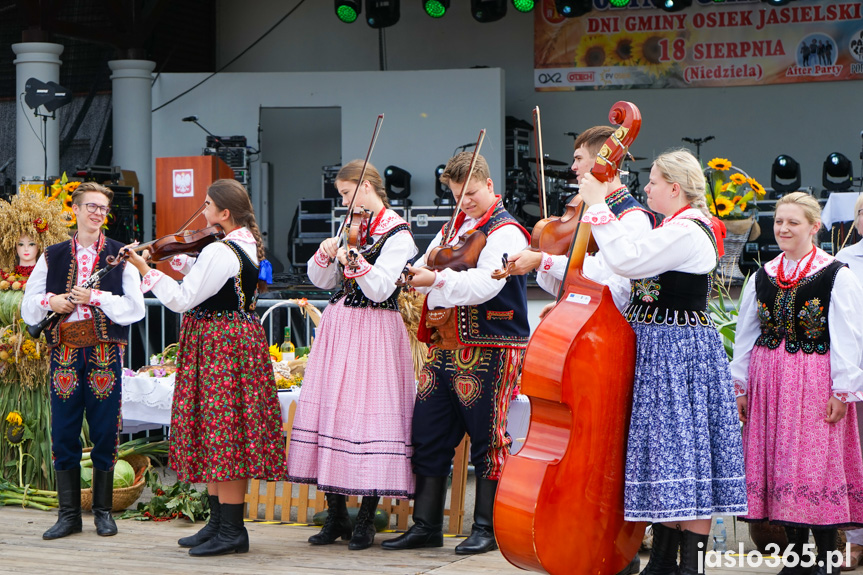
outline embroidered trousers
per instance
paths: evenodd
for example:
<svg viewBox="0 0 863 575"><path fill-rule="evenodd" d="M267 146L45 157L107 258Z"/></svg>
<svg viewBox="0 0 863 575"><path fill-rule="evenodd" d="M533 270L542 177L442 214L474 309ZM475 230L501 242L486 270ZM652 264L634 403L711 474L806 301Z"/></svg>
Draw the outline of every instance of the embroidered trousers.
<svg viewBox="0 0 863 575"><path fill-rule="evenodd" d="M82 448L79 440L85 411L87 418L90 439L94 443L91 454L95 469L108 470L113 468L116 458L121 418L122 345L114 344L104 344L83 348L71 348L61 343L52 350L50 370L51 386L51 423L52 451L55 469L60 470L74 469L80 465Z"/></svg>
<svg viewBox="0 0 863 575"><path fill-rule="evenodd" d="M477 476L489 479L498 479L503 463L512 441L505 428L508 409L524 349L481 347L470 347L458 350L442 350L432 345L419 380L412 424L412 441L415 449L412 459L414 474L441 477L449 474L456 448L467 431L471 441L471 460Z"/></svg>

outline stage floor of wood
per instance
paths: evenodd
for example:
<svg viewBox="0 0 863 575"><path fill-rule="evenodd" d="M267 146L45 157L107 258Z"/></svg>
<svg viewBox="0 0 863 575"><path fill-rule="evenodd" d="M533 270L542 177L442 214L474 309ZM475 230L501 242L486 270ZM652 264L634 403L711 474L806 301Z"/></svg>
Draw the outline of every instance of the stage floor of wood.
<svg viewBox="0 0 863 575"><path fill-rule="evenodd" d="M13 507L0 507L0 573L91 573L227 574L306 574L315 575L338 574L392 574L477 575L526 573L509 564L498 551L476 556L455 556L454 547L463 539L447 536L443 548L397 552L380 549L379 542L397 535L393 533L378 533L374 547L361 551L348 551L346 541L323 547L311 547L306 540L319 528L306 526L246 522L252 548L248 554L194 559L175 544L177 539L193 533L201 526L178 520L157 523L118 519L119 534L112 537L98 537L92 524L92 514L84 513L84 533L53 541L44 541L40 535L56 521L56 512L44 512ZM707 568L708 575L777 573L778 568ZM648 553L641 553L642 568L646 565Z"/></svg>

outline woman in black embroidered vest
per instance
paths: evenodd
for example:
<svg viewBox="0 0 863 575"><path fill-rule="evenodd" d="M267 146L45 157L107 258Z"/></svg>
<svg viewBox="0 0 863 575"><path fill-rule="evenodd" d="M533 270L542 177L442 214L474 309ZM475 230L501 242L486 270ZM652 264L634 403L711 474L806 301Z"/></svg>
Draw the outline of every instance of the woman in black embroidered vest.
<svg viewBox="0 0 863 575"><path fill-rule="evenodd" d="M860 309L863 291L850 269L812 244L821 224L818 201L804 192L794 192L777 201L773 232L783 253L760 269L742 294L732 366L740 419L744 424L744 435L749 513L744 519L754 521L768 520L785 525L789 540L799 557L813 530L819 560L825 564L814 573L826 573L826 555L835 549L836 527L863 524L863 468L854 402L863 400L863 373L860 366L863 332ZM810 573L808 568L784 568L782 574Z"/></svg>
<svg viewBox="0 0 863 575"><path fill-rule="evenodd" d="M198 258L175 258L171 266L187 274L181 285L157 270L149 269L144 259L136 253L129 259L142 274L142 290L153 292L169 310L183 312L172 410L170 462L182 482L207 482L211 512L209 523L195 535L178 540L179 546L190 547L189 555L204 556L249 551L249 539L243 523L244 500L248 479L284 480L285 462L280 406L265 334L254 311L258 291L267 285L259 281L259 266L268 266L248 193L238 181L225 179L214 182L207 191L208 204L204 212L208 225L220 224L226 233L225 239L204 247Z"/></svg>
<svg viewBox="0 0 863 575"><path fill-rule="evenodd" d="M338 238L326 239L308 263L308 278L322 289L338 289L323 314L305 372L302 392L293 425L289 454L288 473L290 481L314 484L327 495L328 515L322 530L308 539L314 545L326 545L350 537L349 549L358 550L371 546L375 536L374 515L380 497L411 498L415 490L411 466L411 424L415 394L415 379L408 335L398 307L399 290L394 284L407 262L418 253L407 223L389 208L380 174L369 164L358 188L363 162L355 160L345 165L336 176L336 186L346 207L357 190L355 205L373 213L360 235L369 239L360 249L357 270L348 269L346 248L338 246ZM353 531L346 508L346 495L364 496Z"/></svg>
<svg viewBox="0 0 863 575"><path fill-rule="evenodd" d="M699 555L704 553L712 516L746 512L746 498L741 439L727 357L721 339L707 311L713 272L718 262L716 242L704 196L705 182L699 162L687 150L674 150L661 155L654 161L646 191L650 208L666 216L660 227L633 239L604 202L605 187L590 175L585 176L580 192L589 207L582 220L593 225L593 234L612 271L633 280L631 303L623 312L635 332L637 347L633 403L627 451L624 511L627 520L653 522L654 544L645 574L699 574ZM677 557L678 547L681 555L678 572Z"/></svg>

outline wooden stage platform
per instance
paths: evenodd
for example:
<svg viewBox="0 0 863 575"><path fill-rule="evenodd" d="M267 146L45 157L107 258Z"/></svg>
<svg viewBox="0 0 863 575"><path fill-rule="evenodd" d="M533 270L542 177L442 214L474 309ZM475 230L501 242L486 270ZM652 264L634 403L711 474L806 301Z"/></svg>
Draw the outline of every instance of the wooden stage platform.
<svg viewBox="0 0 863 575"><path fill-rule="evenodd" d="M345 542L323 547L312 547L305 540L320 528L314 527L258 522L246 522L252 547L248 554L194 559L175 543L177 539L194 533L200 526L181 520L155 523L118 519L119 534L112 537L97 537L90 513L84 513L84 532L60 540L44 541L40 535L56 521L56 513L11 507L0 507L0 573L46 574L105 573L118 574L155 573L160 575L231 574L347 575L355 574L511 575L524 572L510 565L498 551L476 556L456 556L453 550L462 538L447 536L443 548L397 552L381 550L379 543L397 533L379 533L372 548L361 551L349 551ZM776 573L778 568L707 568L707 575L747 575ZM642 552L642 568L646 565L648 554Z"/></svg>

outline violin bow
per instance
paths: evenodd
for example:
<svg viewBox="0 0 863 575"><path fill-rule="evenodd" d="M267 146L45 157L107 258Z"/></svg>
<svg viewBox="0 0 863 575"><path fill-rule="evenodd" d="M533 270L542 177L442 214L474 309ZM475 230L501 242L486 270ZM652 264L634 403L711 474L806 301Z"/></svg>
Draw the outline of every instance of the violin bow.
<svg viewBox="0 0 863 575"><path fill-rule="evenodd" d="M359 189L363 182L371 154L376 143L380 128L384 119L384 114L378 114L372 137L363 165L359 179L350 203L348 207L346 216L342 225L338 247L342 247L345 240L345 230L347 222L353 210Z"/></svg>
<svg viewBox="0 0 863 575"><path fill-rule="evenodd" d="M121 258L120 258L126 251L131 250L136 252L141 251L150 247L155 243L156 240L140 244L134 248L124 248L117 257L113 256L108 256L106 259L107 263L112 266L116 266L119 262ZM204 211L209 203L206 199L201 206L193 214L180 228L177 232L178 234L186 230L189 225Z"/></svg>
<svg viewBox="0 0 863 575"><path fill-rule="evenodd" d="M469 183L472 176L486 131L485 129L481 129L476 143L467 174L464 180L459 200L454 210L445 235L442 239L442 245L445 246L456 236L458 230L453 230L456 217L460 210L460 208L465 196L465 190Z"/></svg>
<svg viewBox="0 0 863 575"><path fill-rule="evenodd" d="M540 109L537 105L533 111L533 116L535 128L535 145L538 175L537 173L538 185L538 195L540 206L541 216L542 220L548 217L546 191L544 171L544 156L542 146L541 126L540 115Z"/></svg>

